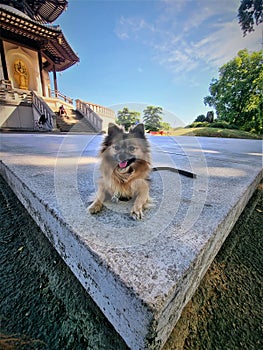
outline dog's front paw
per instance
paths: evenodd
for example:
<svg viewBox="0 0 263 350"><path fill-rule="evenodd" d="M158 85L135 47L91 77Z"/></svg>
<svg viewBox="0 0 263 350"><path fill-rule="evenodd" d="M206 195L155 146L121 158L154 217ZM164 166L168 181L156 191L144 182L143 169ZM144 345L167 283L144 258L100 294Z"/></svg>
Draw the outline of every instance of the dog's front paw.
<svg viewBox="0 0 263 350"><path fill-rule="evenodd" d="M97 201L93 202L88 208L88 210L91 214L95 214L101 211L103 206L103 204L101 202Z"/></svg>
<svg viewBox="0 0 263 350"><path fill-rule="evenodd" d="M113 195L111 199L111 202L116 204L117 203L119 202L119 197L117 195Z"/></svg>
<svg viewBox="0 0 263 350"><path fill-rule="evenodd" d="M144 216L143 213L143 209L141 208L132 208L131 213L130 212L131 217L135 220L142 220Z"/></svg>

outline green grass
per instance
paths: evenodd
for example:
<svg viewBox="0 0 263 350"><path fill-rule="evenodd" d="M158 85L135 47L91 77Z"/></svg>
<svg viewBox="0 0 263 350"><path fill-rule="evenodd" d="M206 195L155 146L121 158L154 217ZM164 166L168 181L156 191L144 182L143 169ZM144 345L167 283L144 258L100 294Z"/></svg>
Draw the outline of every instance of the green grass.
<svg viewBox="0 0 263 350"><path fill-rule="evenodd" d="M206 127L202 127L198 128L177 128L170 132L170 135L175 136L197 136L212 137L231 138L252 139L262 139L262 135L258 135L244 131L231 129L214 128Z"/></svg>

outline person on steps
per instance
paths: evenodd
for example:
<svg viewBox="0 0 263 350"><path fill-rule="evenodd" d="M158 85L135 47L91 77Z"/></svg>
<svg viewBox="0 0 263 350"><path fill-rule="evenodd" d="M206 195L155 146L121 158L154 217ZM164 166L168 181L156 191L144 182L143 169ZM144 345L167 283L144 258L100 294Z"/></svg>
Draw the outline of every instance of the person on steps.
<svg viewBox="0 0 263 350"><path fill-rule="evenodd" d="M63 117L69 118L66 111L65 107L62 105L59 107L59 116L61 117L65 116Z"/></svg>

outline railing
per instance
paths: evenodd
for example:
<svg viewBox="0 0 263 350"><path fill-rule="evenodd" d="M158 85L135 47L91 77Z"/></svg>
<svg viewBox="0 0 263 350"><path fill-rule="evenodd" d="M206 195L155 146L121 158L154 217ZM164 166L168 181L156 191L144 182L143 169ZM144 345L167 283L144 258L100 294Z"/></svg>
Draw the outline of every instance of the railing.
<svg viewBox="0 0 263 350"><path fill-rule="evenodd" d="M76 110L82 114L89 122L94 128L96 131L100 132L102 129L102 125L103 121L102 120L90 106L90 104L77 99L76 102Z"/></svg>
<svg viewBox="0 0 263 350"><path fill-rule="evenodd" d="M50 91L51 97L55 98L59 98L59 99L63 100L63 101L73 105L73 99L70 99L72 98L66 96L66 95L61 94L59 91L55 90L52 90Z"/></svg>
<svg viewBox="0 0 263 350"><path fill-rule="evenodd" d="M2 79L0 81L0 86L1 90L11 91L12 89L12 84L10 80L6 80Z"/></svg>
<svg viewBox="0 0 263 350"><path fill-rule="evenodd" d="M89 102L86 102L92 110L100 116L102 117L111 118L115 120L115 112L109 108L93 103Z"/></svg>
<svg viewBox="0 0 263 350"><path fill-rule="evenodd" d="M4 102L5 103L18 103L17 98L12 87L12 84L10 80L6 80L2 79L1 81L0 79L0 101Z"/></svg>
<svg viewBox="0 0 263 350"><path fill-rule="evenodd" d="M32 103L40 117L42 114L45 115L46 125L51 131L54 127L55 121L55 115L53 111L51 109L45 102L42 98L38 96L32 91Z"/></svg>
<svg viewBox="0 0 263 350"><path fill-rule="evenodd" d="M12 84L10 80L6 80L2 79L0 81L0 100L6 102L4 103L19 104L22 102L28 104L32 104L32 98L31 91L28 91L16 88L13 88Z"/></svg>

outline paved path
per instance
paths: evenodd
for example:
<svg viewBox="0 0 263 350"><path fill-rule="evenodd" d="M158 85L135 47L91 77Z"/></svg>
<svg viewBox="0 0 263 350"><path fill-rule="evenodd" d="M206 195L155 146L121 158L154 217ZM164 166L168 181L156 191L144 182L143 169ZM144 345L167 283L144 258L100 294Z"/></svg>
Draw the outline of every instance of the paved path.
<svg viewBox="0 0 263 350"><path fill-rule="evenodd" d="M164 344L180 315L183 307L193 294L208 267L242 211L262 176L262 141L249 140L179 137L149 137L152 147L154 165L166 165L191 171L197 174L197 179L191 179L168 171L153 173L151 179L151 194L156 205L148 211L144 221L136 222L130 219L129 214L130 203L108 204L102 213L94 217L89 215L86 210L90 194L95 191L98 174L97 154L102 136L79 135L1 134L1 172L15 192L65 261L117 330L132 349L141 349L150 347L158 349Z"/></svg>

